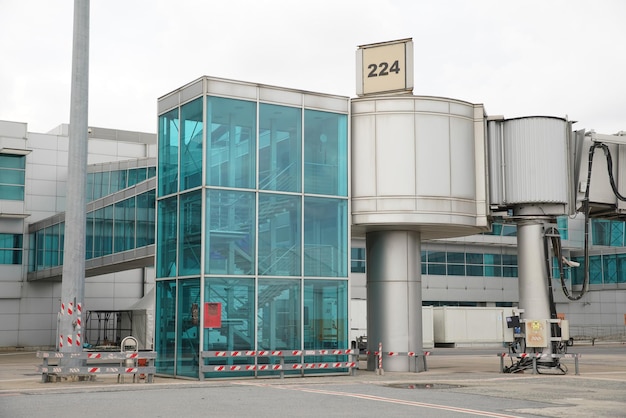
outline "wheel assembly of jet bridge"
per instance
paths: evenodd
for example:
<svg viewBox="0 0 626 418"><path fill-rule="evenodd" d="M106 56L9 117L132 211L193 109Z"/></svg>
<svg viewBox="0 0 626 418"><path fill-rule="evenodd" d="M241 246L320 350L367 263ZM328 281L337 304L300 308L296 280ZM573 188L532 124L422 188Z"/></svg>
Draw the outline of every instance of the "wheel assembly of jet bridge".
<svg viewBox="0 0 626 418"><path fill-rule="evenodd" d="M362 97L352 100L352 230L366 237L368 321L369 351L376 351L381 342L385 352L418 353L422 351L420 246L423 240L465 236L489 231L492 219L516 224L518 249L519 306L512 321L520 325L516 332L522 351L546 354L546 367L559 369L558 353L568 335L567 322L557 320L549 275L553 258L557 260L562 272L562 263L573 263L560 255L560 239L556 226L556 217L580 212L585 215L586 241L589 217L599 210L620 212L622 208L621 196L614 180L611 153L621 156L622 140L626 144L626 136L598 135L593 132L572 131L572 122L565 118L540 116L514 118L488 117L482 105L447 98L418 96L403 94ZM417 371L416 363L405 355L385 358L384 369L388 371ZM586 274L583 286L575 292L569 290L563 281L563 291L570 300L578 300L588 288L588 262ZM593 186L598 185L595 199L590 174L594 159L600 166L594 178ZM377 359L369 356L368 369L375 370ZM599 147L604 153L593 153Z"/></svg>

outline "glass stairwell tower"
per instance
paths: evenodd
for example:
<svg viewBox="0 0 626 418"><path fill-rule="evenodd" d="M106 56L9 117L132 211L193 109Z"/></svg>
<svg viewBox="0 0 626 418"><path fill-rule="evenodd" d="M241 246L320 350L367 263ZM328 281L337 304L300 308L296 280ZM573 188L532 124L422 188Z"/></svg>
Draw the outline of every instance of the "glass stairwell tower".
<svg viewBox="0 0 626 418"><path fill-rule="evenodd" d="M350 232L349 211L348 98L204 77L158 99L158 133L155 348L158 353L157 368L159 374L196 378L225 377L223 373L202 371L202 365L225 364L254 364L259 358L203 358L202 353L215 351L348 349L348 272ZM263 372L235 372L245 376Z"/></svg>

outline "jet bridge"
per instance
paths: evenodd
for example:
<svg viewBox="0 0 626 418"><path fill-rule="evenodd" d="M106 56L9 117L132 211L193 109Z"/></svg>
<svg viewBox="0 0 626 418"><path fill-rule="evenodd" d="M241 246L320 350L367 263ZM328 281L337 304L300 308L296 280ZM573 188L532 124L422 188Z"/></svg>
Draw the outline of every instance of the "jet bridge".
<svg viewBox="0 0 626 418"><path fill-rule="evenodd" d="M490 205L491 215L517 225L519 294L519 307L515 320L521 322L515 333L516 339L515 352L541 353L542 359L535 365L557 372L566 373L558 360L565 353L569 336L568 322L558 318L555 307L551 274L554 259L557 265L563 293L571 301L580 300L588 290L589 276L589 219L594 217L609 218L626 218L626 174L619 164L619 159L626 159L626 137L622 131L616 135L604 135L582 130L572 131L572 122L562 118L546 117L530 117L510 119L488 118L488 150ZM564 263L574 268L580 265L563 256L559 232L556 227L556 216L573 215L584 216L584 282L575 294L566 283L563 272ZM522 357L519 362L530 368L533 364ZM518 371L522 367L518 364L508 369Z"/></svg>

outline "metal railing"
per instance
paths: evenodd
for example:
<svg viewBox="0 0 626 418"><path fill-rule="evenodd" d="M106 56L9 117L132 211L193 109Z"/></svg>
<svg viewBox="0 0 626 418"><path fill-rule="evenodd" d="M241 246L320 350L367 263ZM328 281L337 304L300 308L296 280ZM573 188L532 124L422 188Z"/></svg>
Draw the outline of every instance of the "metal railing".
<svg viewBox="0 0 626 418"><path fill-rule="evenodd" d="M41 373L43 384L60 378L77 377L87 377L92 378L100 374L118 374L118 379L124 375L133 375L133 381L138 374L141 379L144 375L147 383L152 383L156 369L154 362L157 356L157 352L151 351L127 352L106 351L100 352L93 351L76 353L68 353L53 351L37 351L37 357L43 359L43 364L38 367L38 373ZM62 359L73 359L80 360L81 366L62 366ZM50 365L51 360L55 363Z"/></svg>

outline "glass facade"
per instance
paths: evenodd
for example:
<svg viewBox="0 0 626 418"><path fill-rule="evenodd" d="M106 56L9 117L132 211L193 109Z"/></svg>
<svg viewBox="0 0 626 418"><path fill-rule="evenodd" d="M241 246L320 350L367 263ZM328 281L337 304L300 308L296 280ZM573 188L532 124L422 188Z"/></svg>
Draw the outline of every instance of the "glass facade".
<svg viewBox="0 0 626 418"><path fill-rule="evenodd" d="M625 236L626 224L624 221L593 219L591 221L592 241L592 245L601 246L621 247L626 246Z"/></svg>
<svg viewBox="0 0 626 418"><path fill-rule="evenodd" d="M159 373L191 377L225 377L224 372L209 370L208 366L230 364L253 364L261 358L223 358L210 356L210 352L225 350L292 350L333 348L348 349L348 277L349 255L347 98L344 113L289 104L208 94L194 98L162 113L159 117L156 271L157 277L156 333L157 367ZM240 376L277 371L237 371ZM262 358L270 363L278 362L278 358ZM294 91L284 96L293 99Z"/></svg>
<svg viewBox="0 0 626 418"><path fill-rule="evenodd" d="M26 167L26 157L22 155L4 154L0 154L0 200L24 200L25 171Z"/></svg>
<svg viewBox="0 0 626 418"><path fill-rule="evenodd" d="M103 197L117 192L126 188L131 187L156 175L156 167L139 167L137 168L131 168L124 170L109 171L88 173L86 183L86 198L87 202L93 201Z"/></svg>
<svg viewBox="0 0 626 418"><path fill-rule="evenodd" d="M513 254L455 252L433 251L422 251L421 258L421 270L424 275L476 276L491 277L518 277L517 264L517 255Z"/></svg>
<svg viewBox="0 0 626 418"><path fill-rule="evenodd" d="M127 198L101 208L87 212L86 221L86 260L155 244L154 230L155 208L155 190L150 190L141 194ZM29 260L29 272L38 271L63 265L64 229L64 221L31 233L31 246L34 250Z"/></svg>
<svg viewBox="0 0 626 418"><path fill-rule="evenodd" d="M496 277L512 277L516 278L518 275L517 264L517 255L511 254L468 252L451 252L431 250L425 250L421 252L421 271L422 275L457 276ZM351 273L365 273L366 269L365 248L351 248Z"/></svg>
<svg viewBox="0 0 626 418"><path fill-rule="evenodd" d="M626 254L618 254L613 253L609 254L591 255L589 258L589 285L604 285L613 286L617 284L622 284L626 283ZM579 267L569 270L571 276L572 284L577 285L582 285L585 273L585 264L584 257L572 257L572 260L581 263Z"/></svg>

